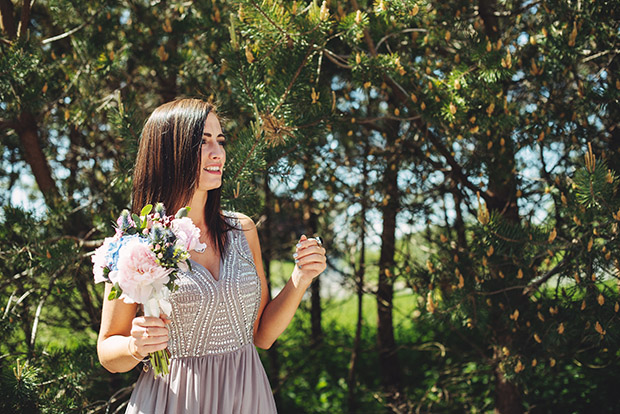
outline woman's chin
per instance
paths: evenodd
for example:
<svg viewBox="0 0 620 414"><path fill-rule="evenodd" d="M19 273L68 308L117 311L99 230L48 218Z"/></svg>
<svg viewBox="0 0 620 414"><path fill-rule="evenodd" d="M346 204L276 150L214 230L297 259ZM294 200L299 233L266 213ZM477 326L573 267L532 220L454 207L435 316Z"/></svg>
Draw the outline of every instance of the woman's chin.
<svg viewBox="0 0 620 414"><path fill-rule="evenodd" d="M212 182L215 181L211 179L209 183L200 184L197 189L199 191L208 191L217 189L221 187L222 185L221 179L220 178L219 182Z"/></svg>

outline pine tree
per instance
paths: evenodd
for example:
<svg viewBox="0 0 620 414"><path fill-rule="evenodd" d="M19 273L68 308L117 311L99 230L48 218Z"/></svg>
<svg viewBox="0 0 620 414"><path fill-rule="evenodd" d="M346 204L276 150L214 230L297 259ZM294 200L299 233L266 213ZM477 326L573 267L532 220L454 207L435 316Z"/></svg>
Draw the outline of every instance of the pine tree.
<svg viewBox="0 0 620 414"><path fill-rule="evenodd" d="M231 108L227 87L218 57L230 31L220 23L227 6L209 2L190 8L174 1L153 5L148 2L17 2L0 1L2 16L2 41L0 45L0 106L3 206L0 224L3 239L0 292L2 331L9 336L0 347L4 356L0 364L3 377L14 378L19 365L30 383L49 385L33 388L14 381L2 381L2 395L17 395L28 389L23 401L31 400L38 410L70 410L83 408L90 399L107 399L132 377L106 375L98 364L93 336L98 330L101 301L100 287L93 287L90 254L112 230L112 220L130 201L132 167L142 124L154 107L177 96L198 96L208 99L218 98L222 113ZM228 207L251 213L257 205L250 171L260 171L261 153L247 152L229 163L230 180L225 189ZM85 345L78 349L68 344L59 350L61 363L50 363L50 335L68 330ZM244 139L254 138L239 126L247 124L245 113L233 110L234 118L230 120L231 152L244 150ZM31 198L32 212L11 205L15 201L12 190ZM32 176L35 183L29 186L26 176ZM87 393L75 391L86 386Z"/></svg>
<svg viewBox="0 0 620 414"><path fill-rule="evenodd" d="M1 326L8 339L1 346L0 369L12 379L0 384L20 396L16 403L51 407L51 394L37 394L32 384L65 378L68 385L60 395L74 395L79 376L45 370L46 332L64 328L92 334L96 329L101 298L90 282L89 253L108 232L113 214L129 204L131 167L142 122L156 106L177 96L217 97L231 139L224 191L226 208L253 214L261 211L260 196L266 201L271 258L286 258L286 247L304 219L302 209L317 216L317 232L333 240L333 255L356 260L343 236L350 228L331 230L331 221L351 207L368 208L368 217L381 216L383 232L380 263L368 263L365 288L372 290L376 273L382 383L362 386L393 412L476 409L512 413L536 406L551 409L588 403L560 396L548 379L550 372L569 380L588 373L585 367L617 364L617 223L620 216L616 187L620 80L617 55L618 11L613 2L459 0L447 3L406 0L284 2L243 0L187 4L179 2L15 2L0 0L2 27L0 50L1 200L3 204L0 301L5 304ZM416 384L417 367L407 366L411 352L397 342L392 324L393 295L404 283L424 299L425 315L415 320L420 329L434 327L427 335L447 349L449 358L432 360L446 369L431 367L428 378ZM9 205L15 189L26 189L40 207L35 214ZM70 410L86 403L85 396L53 402ZM290 181L289 194L270 193L269 183ZM307 189L289 173L305 163ZM359 384L349 380L347 393L369 400L351 388ZM108 390L123 387L104 376ZM12 381L19 364L24 382ZM74 354L66 349L61 359L70 360ZM464 390L457 384L469 384L478 391ZM581 391L593 405L591 391ZM94 372L92 365L76 372Z"/></svg>
<svg viewBox="0 0 620 414"><path fill-rule="evenodd" d="M604 348L616 342L599 319L613 324L614 289L609 290L604 280L617 277L611 263L583 266L585 258L594 254L597 222L605 222L611 211L598 210L571 195L588 189L581 170L572 181L562 178L576 165L573 152L582 150L589 139L606 148L616 121L606 115L615 112L614 96L618 94L608 63L598 59L606 52L614 25L608 16L614 13L609 4L572 5L562 2L543 2L541 6L479 2L477 11L465 2L456 12L452 5L438 6L424 17L429 20L429 34L421 41L425 48L419 86L411 95L423 120L426 142L419 148L427 153L421 161L450 180L456 217L446 220L446 229L436 241L439 253L426 265L420 262L416 285L427 294L427 308L437 319L458 330L492 367L495 379L495 408L502 413L523 412L528 378L544 375L591 345L600 351L591 356L606 359ZM606 200L614 206L613 172L605 179L602 169L589 179L598 186L607 181ZM460 208L477 213L478 225L461 218ZM575 280L589 280L590 288L584 290L574 286ZM592 306L585 291L598 298L600 305ZM582 314L575 320L564 319L566 314ZM591 52L587 44L596 44L598 52ZM527 167L540 178L530 179Z"/></svg>

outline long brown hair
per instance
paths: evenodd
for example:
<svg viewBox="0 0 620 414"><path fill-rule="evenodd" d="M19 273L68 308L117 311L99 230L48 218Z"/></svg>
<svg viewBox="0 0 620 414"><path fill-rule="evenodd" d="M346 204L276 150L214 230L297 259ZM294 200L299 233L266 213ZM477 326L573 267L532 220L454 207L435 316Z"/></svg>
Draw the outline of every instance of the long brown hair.
<svg viewBox="0 0 620 414"><path fill-rule="evenodd" d="M175 214L178 209L188 205L197 187L201 157L201 144L204 127L208 114L216 108L210 103L196 99L179 99L160 106L154 111L146 122L142 132L134 170L132 201L132 211L138 214L144 205L162 202L165 206L168 214ZM221 187L208 191L204 214L210 238L223 257L225 253L226 241L226 233L231 227L221 213Z"/></svg>

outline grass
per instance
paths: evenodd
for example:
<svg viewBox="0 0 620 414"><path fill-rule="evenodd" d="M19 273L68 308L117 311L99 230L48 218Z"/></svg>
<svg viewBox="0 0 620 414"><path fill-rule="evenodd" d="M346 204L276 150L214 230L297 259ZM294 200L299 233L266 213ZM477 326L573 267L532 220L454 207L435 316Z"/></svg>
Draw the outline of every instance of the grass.
<svg viewBox="0 0 620 414"><path fill-rule="evenodd" d="M356 327L357 319L357 296L348 292L344 298L322 298L323 322L327 325L335 325L353 333ZM419 295L414 294L403 289L395 293L393 304L393 313L395 332L400 328L410 329L419 315L418 302ZM271 272L272 294L276 296L280 289L288 280L294 268L294 263L285 261L271 261ZM376 296L370 292L363 295L363 323L365 327L374 329L377 325L377 305ZM342 287L343 292L348 288Z"/></svg>
<svg viewBox="0 0 620 414"><path fill-rule="evenodd" d="M352 295L344 299L324 302L324 311L323 316L326 324L335 324L353 332L356 328L358 307L357 298ZM418 296L414 294L406 292L402 292L395 295L393 303L393 311L394 325L396 332L399 328L410 329L415 319L420 314L418 309L417 300ZM363 296L362 317L364 326L370 328L376 328L377 324L377 304L376 297L372 294L366 294Z"/></svg>

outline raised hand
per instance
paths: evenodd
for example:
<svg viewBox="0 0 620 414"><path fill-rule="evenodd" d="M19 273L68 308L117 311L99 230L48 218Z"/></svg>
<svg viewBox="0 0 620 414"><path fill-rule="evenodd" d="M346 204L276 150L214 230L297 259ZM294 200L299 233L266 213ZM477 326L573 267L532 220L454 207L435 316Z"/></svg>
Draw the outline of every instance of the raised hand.
<svg viewBox="0 0 620 414"><path fill-rule="evenodd" d="M296 250L293 255L296 265L292 275L293 282L296 287L300 284L309 285L315 277L316 277L326 269L326 251L315 238L309 239L303 234L296 246Z"/></svg>

